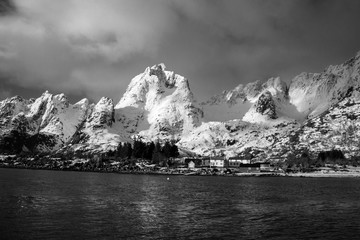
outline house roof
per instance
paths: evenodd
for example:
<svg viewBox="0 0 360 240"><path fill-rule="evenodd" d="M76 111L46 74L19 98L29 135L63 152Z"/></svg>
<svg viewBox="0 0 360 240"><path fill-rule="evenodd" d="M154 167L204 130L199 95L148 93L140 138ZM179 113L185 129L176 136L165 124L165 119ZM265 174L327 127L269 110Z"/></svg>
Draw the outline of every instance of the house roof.
<svg viewBox="0 0 360 240"><path fill-rule="evenodd" d="M249 164L240 164L239 168L240 167L260 167L260 163L253 163Z"/></svg>
<svg viewBox="0 0 360 240"><path fill-rule="evenodd" d="M196 164L202 163L201 162L202 160L201 159L191 158L186 158L184 162L187 164L192 161L193 162Z"/></svg>
<svg viewBox="0 0 360 240"><path fill-rule="evenodd" d="M269 162L257 162L260 164L265 164L269 165L271 163Z"/></svg>

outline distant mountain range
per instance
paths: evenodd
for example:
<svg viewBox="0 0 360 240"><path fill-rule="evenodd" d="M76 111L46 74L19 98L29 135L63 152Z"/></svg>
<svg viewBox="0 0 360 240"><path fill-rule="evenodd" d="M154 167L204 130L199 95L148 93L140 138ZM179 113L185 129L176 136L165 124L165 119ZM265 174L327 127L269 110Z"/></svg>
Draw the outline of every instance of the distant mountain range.
<svg viewBox="0 0 360 240"><path fill-rule="evenodd" d="M242 84L231 90L224 91L199 104L190 89L189 82L186 78L171 71L165 70L165 65L161 64L146 68L144 72L133 78L120 101L115 105L111 99L104 97L96 104L84 99L74 104L70 103L64 94L54 95L46 91L38 99L25 99L17 96L0 101L0 151L14 153L24 151L42 152L77 151L86 153L105 152L116 149L120 142L131 142L135 135L145 141L174 139L184 154L219 155L232 156L250 154L254 158L283 158L291 154L306 151L314 153L324 150L339 149L349 156L357 154L360 147L358 140L359 135L360 95L360 52L354 57L340 65L330 66L321 73L301 73L288 84L277 78L271 78L264 82L258 81L244 85Z"/></svg>

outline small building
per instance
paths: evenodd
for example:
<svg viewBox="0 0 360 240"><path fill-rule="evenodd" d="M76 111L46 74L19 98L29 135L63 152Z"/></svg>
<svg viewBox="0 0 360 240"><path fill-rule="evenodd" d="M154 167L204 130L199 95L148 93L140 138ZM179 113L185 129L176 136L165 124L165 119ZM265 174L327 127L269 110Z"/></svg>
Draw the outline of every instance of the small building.
<svg viewBox="0 0 360 240"><path fill-rule="evenodd" d="M188 162L188 168L190 169L194 169L195 167L195 163L193 161L189 161L191 162Z"/></svg>
<svg viewBox="0 0 360 240"><path fill-rule="evenodd" d="M243 173L259 173L260 171L260 163L253 163L251 164L240 164L238 170Z"/></svg>
<svg viewBox="0 0 360 240"><path fill-rule="evenodd" d="M175 163L180 164L184 164L184 159L186 158L174 158L171 160Z"/></svg>
<svg viewBox="0 0 360 240"><path fill-rule="evenodd" d="M251 162L251 160L249 159L245 159L238 157L230 157L228 160L228 167L231 168L236 168L240 166L240 164L250 164Z"/></svg>
<svg viewBox="0 0 360 240"><path fill-rule="evenodd" d="M187 167L190 168L196 168L201 167L202 160L197 158L185 158L185 165L189 166Z"/></svg>
<svg viewBox="0 0 360 240"><path fill-rule="evenodd" d="M211 157L210 160L210 167L215 168L224 168L225 166L225 158L223 157Z"/></svg>
<svg viewBox="0 0 360 240"><path fill-rule="evenodd" d="M266 162L262 162L264 163L260 163L260 171L263 172L270 172L274 171L274 168L270 166L270 163Z"/></svg>
<svg viewBox="0 0 360 240"><path fill-rule="evenodd" d="M204 167L210 167L210 157L203 157L202 160L201 166Z"/></svg>

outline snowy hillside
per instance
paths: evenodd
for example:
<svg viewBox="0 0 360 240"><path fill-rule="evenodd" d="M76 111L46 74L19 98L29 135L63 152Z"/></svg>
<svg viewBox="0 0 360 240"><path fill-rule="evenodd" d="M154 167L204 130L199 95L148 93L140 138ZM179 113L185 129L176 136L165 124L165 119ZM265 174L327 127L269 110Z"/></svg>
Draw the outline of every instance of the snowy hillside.
<svg viewBox="0 0 360 240"><path fill-rule="evenodd" d="M263 82L259 81L239 85L231 90L224 91L199 104L191 91L189 82L185 77L166 70L164 64L154 65L132 79L126 91L117 104L105 96L96 104L90 103L86 98L72 105L64 94L55 95L46 92L36 99L27 100L17 96L0 101L0 151L10 150L9 140L13 139L17 146L13 151L41 151L52 152L56 151L105 152L115 149L120 142L131 142L134 136L141 136L144 140L171 139L178 141L177 145L187 152L204 155L223 155L230 156L251 154L253 158L276 157L283 157L295 150L308 149L313 152L336 147L345 151L349 156L360 149L355 143L360 135L357 124L360 107L360 52L355 57L340 65L327 67L322 73L301 73L288 84L278 78L271 78ZM341 144L336 142L350 132L352 135L346 139L351 139L351 144Z"/></svg>
<svg viewBox="0 0 360 240"><path fill-rule="evenodd" d="M288 86L278 78L272 78L263 83L259 81L245 85L241 84L232 90L223 92L200 104L204 112L203 124L188 135L183 137L180 142L181 146L200 154L205 154L234 156L243 153L246 148L252 148L264 156L283 157L295 149L289 147L290 141L294 139L291 135L298 134L303 125L328 111L335 111L333 107L343 101L347 101L351 96L354 107L345 107L345 112L351 112L358 106L360 71L360 53L355 57L340 65L327 67L323 73L303 73L295 77ZM299 138L296 142L291 144L304 148L303 138ZM343 146L328 144L324 149L331 147L338 147L345 150L350 150ZM320 152L322 147L305 147L311 150ZM335 118L340 119L348 114L344 112ZM313 137L310 133L307 138L318 138L316 133ZM342 124L349 125L348 121ZM357 119L352 119L352 124Z"/></svg>

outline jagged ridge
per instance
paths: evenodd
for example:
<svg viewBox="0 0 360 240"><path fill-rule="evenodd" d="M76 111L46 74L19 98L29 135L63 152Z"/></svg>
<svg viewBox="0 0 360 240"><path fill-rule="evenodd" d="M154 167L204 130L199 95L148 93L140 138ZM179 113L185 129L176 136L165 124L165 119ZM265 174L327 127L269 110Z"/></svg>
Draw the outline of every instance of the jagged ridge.
<svg viewBox="0 0 360 240"><path fill-rule="evenodd" d="M226 155L231 156L239 154L250 148L258 149L254 157L275 156L285 156L296 147L288 148L293 145L305 147L304 139L314 137L307 133L319 131L323 135L340 124L354 124L358 117L348 117L346 121L329 121L329 118L342 119L358 109L359 97L360 53L353 58L339 66L330 66L321 73L303 73L295 77L288 85L279 78L271 78L264 82L258 81L244 85L240 84L234 89L223 92L202 103L198 104L191 90L187 79L171 71L167 71L164 64L146 68L145 71L132 79L125 93L115 106L111 99L104 97L96 104L90 104L86 98L72 105L64 94L53 95L46 91L40 98L27 100L17 96L0 101L0 143L3 152L9 148L9 141L14 138L18 139L23 146L15 151L61 151L104 152L115 149L120 142L131 141L133 135L137 135L147 140L162 139L176 139L181 148L200 154ZM325 128L310 123L318 121L327 123ZM322 147L305 146L313 151L318 151ZM21 142L18 136L25 136ZM294 142L293 134L298 136ZM325 144L328 148L331 144Z"/></svg>

